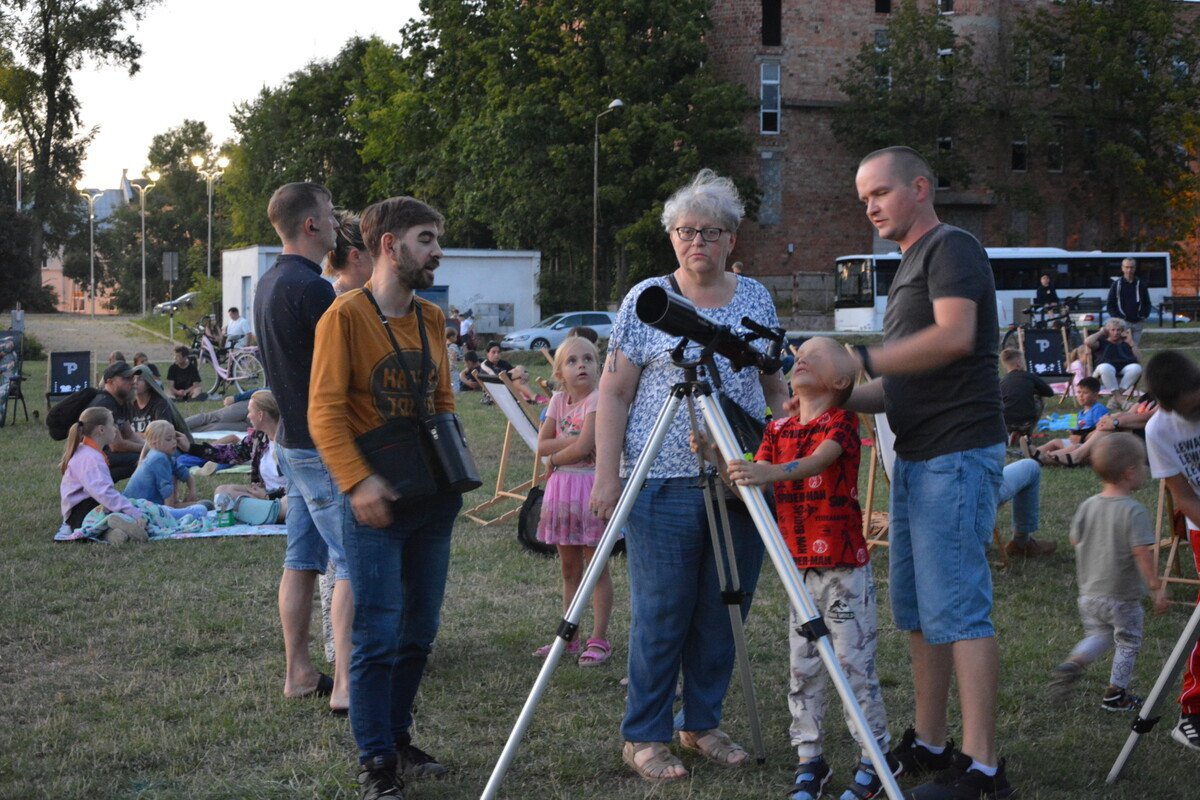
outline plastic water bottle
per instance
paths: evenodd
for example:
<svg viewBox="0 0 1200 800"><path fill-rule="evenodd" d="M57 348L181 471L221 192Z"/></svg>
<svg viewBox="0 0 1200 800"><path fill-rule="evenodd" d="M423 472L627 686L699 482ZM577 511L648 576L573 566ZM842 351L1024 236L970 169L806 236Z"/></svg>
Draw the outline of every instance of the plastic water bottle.
<svg viewBox="0 0 1200 800"><path fill-rule="evenodd" d="M222 492L215 494L213 502L215 511L220 512L228 510L232 508L234 504L234 498L227 493Z"/></svg>

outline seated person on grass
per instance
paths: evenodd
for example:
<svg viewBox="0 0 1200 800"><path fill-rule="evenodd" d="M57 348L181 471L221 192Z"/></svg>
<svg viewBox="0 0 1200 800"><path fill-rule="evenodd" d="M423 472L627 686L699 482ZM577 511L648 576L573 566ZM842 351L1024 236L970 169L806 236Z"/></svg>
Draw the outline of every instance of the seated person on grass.
<svg viewBox="0 0 1200 800"><path fill-rule="evenodd" d="M1004 546L1008 556L1042 556L1052 554L1057 549L1054 541L1040 542L1033 536L1039 531L1041 465L1036 461L1025 457L1004 466L997 502L998 507L1012 501L1012 539Z"/></svg>
<svg viewBox="0 0 1200 800"><path fill-rule="evenodd" d="M549 402L546 398L534 394L529 387L529 372L522 366L514 366L509 362L501 357L501 348L499 342L491 341L488 345L486 358L481 365L481 369L493 375L506 374L512 383L514 391L521 400L531 404Z"/></svg>
<svg viewBox="0 0 1200 800"><path fill-rule="evenodd" d="M179 345L175 349L174 361L168 370L165 388L169 397L177 402L191 400L198 400L207 399L207 395L202 391L201 378L196 363L191 360L189 348L183 345Z"/></svg>
<svg viewBox="0 0 1200 800"><path fill-rule="evenodd" d="M1053 390L1042 378L1025 370L1024 357L1020 350L1008 348L1000 353L1000 362L1007 374L1000 380L1000 391L1003 403L1003 413L1006 426L1010 433L1018 432L1028 434L1038 422L1042 408L1042 398L1051 397L1055 394Z"/></svg>
<svg viewBox="0 0 1200 800"><path fill-rule="evenodd" d="M1093 450L1107 437L1114 432L1126 431L1144 439L1146 425L1158 409L1156 401L1146 393L1132 409L1118 412L1111 412L1098 420L1095 429L1079 446L1069 453L1069 459L1061 456L1053 460L1054 465L1071 466L1079 466L1089 464Z"/></svg>
<svg viewBox="0 0 1200 800"><path fill-rule="evenodd" d="M201 518L206 515L209 506L198 501L194 479L187 468L177 463L175 458L176 448L176 431L169 421L158 420L150 423L145 432L145 445L137 469L127 484L124 494L129 498L145 500L168 508L172 516L179 520L188 515ZM177 490L176 481L184 484L186 492L181 498Z"/></svg>
<svg viewBox="0 0 1200 800"><path fill-rule="evenodd" d="M128 361L122 351L112 351L108 357L107 364L111 366L113 364L119 362L124 363Z"/></svg>
<svg viewBox="0 0 1200 800"><path fill-rule="evenodd" d="M107 408L92 406L83 411L78 422L72 425L65 444L60 466L60 508L63 521L73 531L81 527L87 514L96 507L102 507L109 513L127 515L128 520L116 515L109 519L109 526L125 538L147 539L145 515L115 488L103 450L117 438L118 430L111 412Z"/></svg>
<svg viewBox="0 0 1200 800"><path fill-rule="evenodd" d="M1100 383L1095 377L1088 377L1079 382L1075 390L1076 399L1080 406L1077 428L1071 431L1068 439L1054 439L1036 449L1031 449L1027 437L1022 437L1021 442L1026 455L1044 465L1076 466L1072 453L1079 448L1094 430L1099 420L1110 413L1107 407L1099 403Z"/></svg>
<svg viewBox="0 0 1200 800"><path fill-rule="evenodd" d="M167 403L151 386L141 370L139 369L133 378L133 400L128 404L130 424L133 431L140 435L144 434L151 422L159 420L171 421L172 415Z"/></svg>
<svg viewBox="0 0 1200 800"><path fill-rule="evenodd" d="M245 347L253 343L253 331L248 319L240 315L239 309L231 306L228 310L230 320L227 325L224 334L225 345L230 348Z"/></svg>
<svg viewBox="0 0 1200 800"><path fill-rule="evenodd" d="M480 369L481 361L477 353L472 350L468 350L463 354L464 367L459 373L459 387L460 391L482 391L482 386L475 376L476 372Z"/></svg>
<svg viewBox="0 0 1200 800"><path fill-rule="evenodd" d="M241 497L251 497L262 500L280 500L279 522L283 522L287 508L287 484L279 469L274 452L274 441L280 422L280 410L273 394L267 390L261 390L254 393L249 402L249 420L255 430L242 441L249 441L251 471L249 484L226 484L217 487L213 496L224 495L231 500Z"/></svg>
<svg viewBox="0 0 1200 800"><path fill-rule="evenodd" d="M117 481L130 477L135 469L144 441L130 426L129 402L133 392L133 379L135 372L123 360L109 365L103 375L104 382L100 391L88 406L106 408L112 414L116 433L106 444L105 453L112 480Z"/></svg>
<svg viewBox="0 0 1200 800"><path fill-rule="evenodd" d="M150 362L147 355L143 352L139 352L134 354L133 363L134 367L145 365L149 370L155 379L161 381L160 371L154 363Z"/></svg>

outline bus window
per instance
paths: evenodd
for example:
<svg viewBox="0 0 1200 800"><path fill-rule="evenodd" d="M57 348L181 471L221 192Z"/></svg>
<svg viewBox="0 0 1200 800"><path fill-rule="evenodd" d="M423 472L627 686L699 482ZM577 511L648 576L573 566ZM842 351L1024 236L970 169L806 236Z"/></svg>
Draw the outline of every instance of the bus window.
<svg viewBox="0 0 1200 800"><path fill-rule="evenodd" d="M876 261L875 273L876 271L876 289L877 295L887 296L890 290L890 286L896 275L899 265L899 259L890 259L884 260L880 259Z"/></svg>
<svg viewBox="0 0 1200 800"><path fill-rule="evenodd" d="M870 259L847 259L838 261L835 276L835 307L873 307L874 301Z"/></svg>

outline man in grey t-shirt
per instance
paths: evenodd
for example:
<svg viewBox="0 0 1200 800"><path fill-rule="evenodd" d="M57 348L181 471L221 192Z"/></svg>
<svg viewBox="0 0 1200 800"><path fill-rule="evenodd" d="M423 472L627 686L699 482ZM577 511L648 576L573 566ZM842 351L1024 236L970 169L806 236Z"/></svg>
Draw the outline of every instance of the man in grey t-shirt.
<svg viewBox="0 0 1200 800"><path fill-rule="evenodd" d="M906 732L894 753L909 775L950 769L948 781L924 783L908 795L919 800L959 797L1007 798L1013 794L995 746L995 714L999 657L991 620L991 574L985 551L994 525L997 494L1002 476L1005 437L997 369L997 317L992 272L983 247L968 232L940 223L933 206L935 179L927 161L908 147L890 147L867 155L859 164L855 188L880 236L899 243L903 256L889 293L882 345L857 349L867 374L882 377L856 390L847 408L870 412L885 411L896 436L890 515L890 593L896 627L908 631L917 701L914 728ZM958 680L963 730L962 752L946 747L947 700L952 669Z"/></svg>

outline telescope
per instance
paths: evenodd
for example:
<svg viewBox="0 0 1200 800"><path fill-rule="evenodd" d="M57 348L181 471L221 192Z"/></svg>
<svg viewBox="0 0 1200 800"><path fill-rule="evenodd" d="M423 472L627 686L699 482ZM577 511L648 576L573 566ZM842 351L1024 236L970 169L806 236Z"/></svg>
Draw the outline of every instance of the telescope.
<svg viewBox="0 0 1200 800"><path fill-rule="evenodd" d="M636 300L635 310L639 320L670 335L683 337L727 358L735 372L747 367L753 367L768 375L777 371L783 366L780 357L785 339L784 329L772 329L761 325L748 317L743 317L741 322L751 333L738 335L728 326L719 323L699 312L689 300L660 286L650 286ZM773 342L766 355L752 346L751 342L763 337Z"/></svg>

